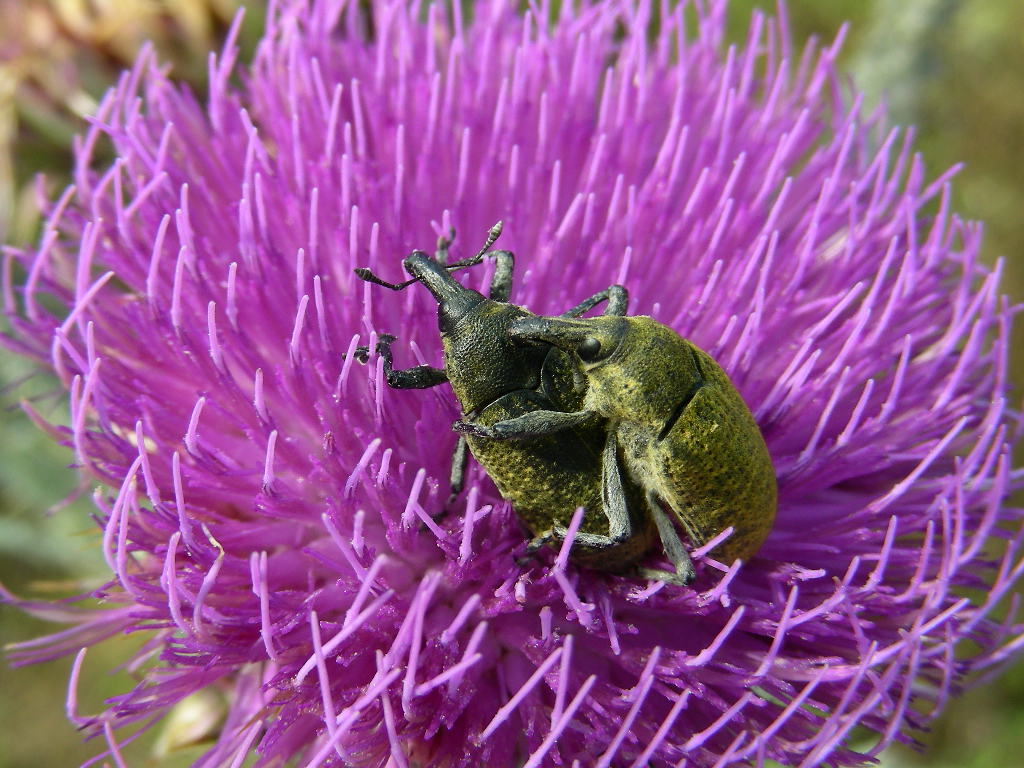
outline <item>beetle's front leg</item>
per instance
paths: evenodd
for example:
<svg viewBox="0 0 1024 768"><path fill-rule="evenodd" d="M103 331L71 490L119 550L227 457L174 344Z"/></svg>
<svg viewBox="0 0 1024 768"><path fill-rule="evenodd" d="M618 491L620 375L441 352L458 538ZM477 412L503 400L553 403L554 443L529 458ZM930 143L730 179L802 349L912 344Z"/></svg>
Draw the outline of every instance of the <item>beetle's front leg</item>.
<svg viewBox="0 0 1024 768"><path fill-rule="evenodd" d="M422 365L403 370L394 370L393 365L393 356L391 345L397 338L388 334L381 334L376 347L376 353L382 357L384 373L387 383L391 388L402 389L407 389L411 388L420 389L432 387L448 381L445 370L426 365ZM364 346L356 349L357 354L367 355L367 350Z"/></svg>
<svg viewBox="0 0 1024 768"><path fill-rule="evenodd" d="M589 427L602 418L597 412L591 411L563 412L559 411L540 410L530 412L514 418L497 422L491 426L469 421L456 421L452 428L461 433L487 439L499 440L522 439L545 435L568 429Z"/></svg>
<svg viewBox="0 0 1024 768"><path fill-rule="evenodd" d="M571 309L563 313L560 317L565 318L574 318L579 317L602 302L607 301L607 305L602 314L606 316L625 316L628 308L628 293L624 286L615 284L593 295Z"/></svg>
<svg viewBox="0 0 1024 768"><path fill-rule="evenodd" d="M437 243L437 248L435 254L435 261L442 266L447 266L448 262L450 245L454 242L456 234L454 227L449 229L448 234L439 237Z"/></svg>
<svg viewBox="0 0 1024 768"><path fill-rule="evenodd" d="M498 250L489 254L496 262L495 271L490 283L488 296L491 300L502 302L508 302L511 294L514 269L514 256L510 251Z"/></svg>

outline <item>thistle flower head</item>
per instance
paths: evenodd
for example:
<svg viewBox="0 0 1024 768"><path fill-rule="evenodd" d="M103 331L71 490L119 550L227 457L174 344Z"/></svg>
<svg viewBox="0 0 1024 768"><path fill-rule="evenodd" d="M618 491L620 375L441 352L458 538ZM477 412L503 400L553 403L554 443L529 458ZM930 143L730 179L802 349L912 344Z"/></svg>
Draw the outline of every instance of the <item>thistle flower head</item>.
<svg viewBox="0 0 1024 768"><path fill-rule="evenodd" d="M24 289L5 288L16 348L50 365L69 391L70 427L51 429L102 488L94 497L111 575L98 610L62 611L74 628L13 651L16 662L48 660L124 631L147 631L137 687L78 722L116 746L119 729L157 719L198 689L222 690L229 712L202 765L227 765L254 751L263 764L382 766L675 766L859 764L928 722L964 678L1004 659L1020 647L1020 626L991 615L1022 570L1018 512L1003 501L1020 476L1011 469L1012 421L1005 384L1010 309L998 291L999 272L978 262L980 229L949 211L949 174L929 178L908 137L843 89L833 64L838 46L794 52L782 25L756 14L742 47L723 44L723 6L666 9L623 1L560 11L481 2L471 22L458 11L383 1L366 17L344 3L283 1L274 6L253 64L238 65L232 39L211 66L209 92L203 99L172 83L147 51L107 96L77 149L74 186L51 205L38 247L12 255L25 269ZM613 282L629 287L633 313L653 315L715 356L752 408L777 466L778 522L760 553L748 563L719 563L698 549L696 582L687 589L574 567L563 549L518 562L526 540L513 512L475 465L454 512L441 520L458 408L449 390L390 391L377 356L361 365L354 350L394 332L399 365L441 364L434 301L419 285L395 295L357 279L356 266L397 280L402 256L457 227L456 256L471 254L498 218L519 266L512 301L554 315ZM97 142L111 142L118 158L107 168L90 161ZM848 740L855 725L876 735L860 752ZM479 288L489 275L483 266L460 278Z"/></svg>

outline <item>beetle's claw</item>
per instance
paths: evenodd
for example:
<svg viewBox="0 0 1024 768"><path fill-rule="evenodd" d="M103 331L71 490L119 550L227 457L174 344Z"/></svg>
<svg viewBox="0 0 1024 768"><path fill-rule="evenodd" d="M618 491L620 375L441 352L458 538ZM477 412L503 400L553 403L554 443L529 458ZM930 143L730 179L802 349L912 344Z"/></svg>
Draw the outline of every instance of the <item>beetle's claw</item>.
<svg viewBox="0 0 1024 768"><path fill-rule="evenodd" d="M494 431L489 427L476 423L459 420L453 423L453 430L463 434L473 435L479 437L494 437Z"/></svg>
<svg viewBox="0 0 1024 768"><path fill-rule="evenodd" d="M450 227L447 234L439 236L437 243L438 250L445 250L454 242L456 235L456 231L454 227Z"/></svg>
<svg viewBox="0 0 1024 768"><path fill-rule="evenodd" d="M390 334L379 334L377 345L375 347L375 351L379 356L388 357L391 355L391 344L398 338ZM360 345L355 348L353 352L353 358L362 364L367 364L370 354L370 349L368 345ZM342 353L342 359L346 357L346 353Z"/></svg>
<svg viewBox="0 0 1024 768"><path fill-rule="evenodd" d="M392 357L392 353L391 346L393 342L397 340L397 337L389 334L380 334L375 350L378 355L385 358L385 360L389 362Z"/></svg>
<svg viewBox="0 0 1024 768"><path fill-rule="evenodd" d="M555 534L550 530L541 533L532 538L527 544L523 555L515 558L516 565L522 568L535 563L537 554L542 548L556 540Z"/></svg>
<svg viewBox="0 0 1024 768"><path fill-rule="evenodd" d="M638 576L642 578L669 583L678 586L687 586L692 583L695 577L695 573L692 569L681 573L657 569L647 568L639 568L637 572Z"/></svg>
<svg viewBox="0 0 1024 768"><path fill-rule="evenodd" d="M534 537L527 545L527 553L532 555L541 549L545 546L558 539L557 532L549 530L541 533Z"/></svg>

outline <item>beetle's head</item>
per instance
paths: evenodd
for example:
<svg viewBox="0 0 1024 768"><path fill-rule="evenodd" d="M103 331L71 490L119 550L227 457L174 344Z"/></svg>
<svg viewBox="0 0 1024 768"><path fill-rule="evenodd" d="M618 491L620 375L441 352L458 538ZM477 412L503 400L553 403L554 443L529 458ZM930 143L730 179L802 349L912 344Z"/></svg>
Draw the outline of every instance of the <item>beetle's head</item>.
<svg viewBox="0 0 1024 768"><path fill-rule="evenodd" d="M354 270L359 279L396 291L402 290L415 282L422 282L437 300L439 307L439 328L442 333L447 333L480 302L484 301L484 297L476 291L464 287L452 278L450 272L480 264L490 248L501 234L503 222L499 221L489 229L484 246L473 257L450 264L446 264L448 248L454 236L454 228L449 235L438 240L438 255L433 257L417 249L404 259L403 265L412 278L402 283L390 283L380 278L368 268L358 268Z"/></svg>
<svg viewBox="0 0 1024 768"><path fill-rule="evenodd" d="M576 355L586 371L609 361L620 348L628 332L628 322L626 318L615 316L602 316L591 318L576 319L541 317L528 317L515 320L509 327L509 333L513 339L530 342L545 342Z"/></svg>
<svg viewBox="0 0 1024 768"><path fill-rule="evenodd" d="M415 251L402 262L406 270L416 281L424 284L438 302L438 318L439 328L442 333L447 333L474 307L484 300L484 296L474 290L465 287L454 279L449 269L423 251Z"/></svg>

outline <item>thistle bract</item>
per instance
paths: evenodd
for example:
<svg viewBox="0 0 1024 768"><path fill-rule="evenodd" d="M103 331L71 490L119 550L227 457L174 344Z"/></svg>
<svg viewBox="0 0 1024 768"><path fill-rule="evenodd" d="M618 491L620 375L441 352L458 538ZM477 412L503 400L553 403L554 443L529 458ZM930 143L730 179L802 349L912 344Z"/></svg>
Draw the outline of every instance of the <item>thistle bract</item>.
<svg viewBox="0 0 1024 768"><path fill-rule="evenodd" d="M24 283L5 287L14 348L53 369L68 391L70 427L51 429L100 488L94 500L111 576L97 609L45 608L73 627L12 651L17 663L74 653L117 632L146 631L137 687L77 721L115 746L122 728L151 722L201 688L223 691L228 713L201 765L228 765L253 751L262 765L441 766L677 766L858 764L927 723L964 677L1002 661L1019 647L1020 627L992 613L1022 571L1018 514L1003 501L1020 477L1011 467L1012 420L1005 385L1010 309L998 291L999 270L978 263L980 229L949 211L949 175L928 177L905 132L864 111L832 66L838 46L793 51L782 25L755 14L743 46L724 45L724 6L667 9L617 0L573 10L476 3L472 21L453 9L382 1L367 14L344 2L276 2L252 64L238 65L233 40L211 61L209 93L201 98L172 82L147 50L108 95L76 149L75 185L51 204L38 246L10 256L24 267ZM440 364L434 300L417 285L395 295L358 281L355 266L398 280L402 256L456 227L455 257L471 254L498 218L519 266L513 301L552 315L616 281L629 287L633 313L652 315L716 357L751 407L770 449L780 482L777 524L750 563L718 563L698 549L692 589L577 569L563 552L545 551L519 565L526 537L488 478L475 467L462 500L442 519L457 407L447 388L414 395L386 388L379 357L361 365L353 351L385 331L401 338L396 365ZM847 740L855 725L876 736L857 752ZM107 166L92 159L96 145L111 144L116 159ZM489 276L483 267L461 278L479 288Z"/></svg>

